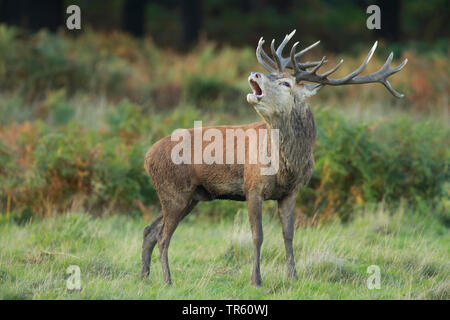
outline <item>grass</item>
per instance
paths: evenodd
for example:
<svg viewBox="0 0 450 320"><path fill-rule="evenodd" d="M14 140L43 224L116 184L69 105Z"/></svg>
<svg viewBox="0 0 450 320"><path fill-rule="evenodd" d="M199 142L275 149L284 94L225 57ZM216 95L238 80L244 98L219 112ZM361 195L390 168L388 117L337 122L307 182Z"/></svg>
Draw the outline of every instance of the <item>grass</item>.
<svg viewBox="0 0 450 320"><path fill-rule="evenodd" d="M394 66L406 57L409 65L392 79L392 85L407 96L401 101L391 97L381 85L326 88L310 101L318 129L315 172L311 181L300 195L296 210L321 222L318 226L297 229L294 246L299 280L293 283L286 278L283 239L273 206L268 206L264 222L265 238L262 255L263 288L255 289L249 284L254 250L245 205L225 201L202 204L180 225L171 242L170 259L174 286L164 286L157 248L153 255L151 278L143 281L139 278L142 229L149 222L138 215L156 217L157 195L142 167L144 153L153 142L179 128L192 127L194 120L202 120L204 125L241 124L260 120L244 98L249 90L247 78L250 71L262 71L254 56L254 47L234 48L206 42L184 54L155 47L150 39L138 40L121 33L104 34L87 31L75 38L46 32L25 36L13 28L0 26L0 203L0 299L368 299L450 299L450 260L448 147L449 136L448 80L448 57L439 51L425 56L412 49L395 56ZM335 76L341 77L358 67L367 52L326 53L331 65L342 57L346 62ZM66 268L76 264L81 270L82 290L68 291ZM381 269L381 289L369 291L367 268L374 264ZM384 63L387 53L377 52L366 72L373 72Z"/></svg>
<svg viewBox="0 0 450 320"><path fill-rule="evenodd" d="M253 250L250 230L245 209L239 210L233 218L213 218L193 213L179 226L172 239L169 255L174 285L169 287L164 286L157 248L153 254L150 280L139 279L141 235L146 222L142 218L119 215L95 218L88 214L72 213L41 220L23 221L14 216L0 215L0 299L450 299L450 254L449 250L450 236L447 228L430 216L426 218L402 207L391 211L380 205L376 209L359 212L352 221L344 224L336 220L319 226L297 229L294 244L299 280L293 282L286 279L284 249L280 225L276 218L266 212L264 223L265 237L262 252L263 288L253 288L250 283ZM69 265L79 265L81 272L81 291L69 291L66 287L66 270ZM369 290L367 286L369 265L378 265L381 273L381 288Z"/></svg>

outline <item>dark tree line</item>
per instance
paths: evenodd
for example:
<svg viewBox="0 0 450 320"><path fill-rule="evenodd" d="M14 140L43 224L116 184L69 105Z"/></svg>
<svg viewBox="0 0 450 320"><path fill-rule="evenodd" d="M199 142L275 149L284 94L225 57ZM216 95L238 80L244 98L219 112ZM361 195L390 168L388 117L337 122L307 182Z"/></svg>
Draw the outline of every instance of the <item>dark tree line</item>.
<svg viewBox="0 0 450 320"><path fill-rule="evenodd" d="M400 39L400 25L399 27L401 5L400 0L377 0L376 3L380 8L382 13L381 16L381 24L382 28L378 32L380 36L386 39L397 41Z"/></svg>
<svg viewBox="0 0 450 320"><path fill-rule="evenodd" d="M33 1L23 0L4 0L0 2L0 21L5 22L11 25L18 25L31 30L38 30L42 28L47 28L52 31L56 31L57 28L63 24L63 16L65 9L63 6L63 1L59 0Z"/></svg>
<svg viewBox="0 0 450 320"><path fill-rule="evenodd" d="M35 31L45 28L55 32L59 27L65 23L65 1L61 0L47 0L43 1L29 0L0 0L0 21L12 25L17 25ZM144 35L145 13L146 6L151 2L157 2L164 5L165 1L149 0L124 0L122 12L122 29L136 36L140 37ZM184 45L188 46L197 40L202 22L202 0L191 0L189 1L181 1L180 5L181 11L181 20L183 27L183 37L182 41Z"/></svg>
<svg viewBox="0 0 450 320"><path fill-rule="evenodd" d="M140 38L145 32L145 10L148 4L153 3L179 11L182 29L181 42L184 46L189 46L198 39L199 31L202 27L204 8L207 0L123 0L121 13L122 29ZM29 0L0 0L0 21L13 25L18 25L33 31L45 28L54 31L65 23L66 13L65 8L69 3L63 0L47 0L43 1ZM374 3L380 6L381 11L382 29L377 31L380 36L394 41L400 39L400 24L401 0L352 0L354 4L358 6L363 10L369 5ZM237 7L242 13L248 13L260 10L265 6L270 6L282 15L296 6L298 7L303 1L285 0L286 1L264 0L231 0L225 5ZM335 0L323 0L319 3L335 2ZM86 8L81 10L90 10Z"/></svg>

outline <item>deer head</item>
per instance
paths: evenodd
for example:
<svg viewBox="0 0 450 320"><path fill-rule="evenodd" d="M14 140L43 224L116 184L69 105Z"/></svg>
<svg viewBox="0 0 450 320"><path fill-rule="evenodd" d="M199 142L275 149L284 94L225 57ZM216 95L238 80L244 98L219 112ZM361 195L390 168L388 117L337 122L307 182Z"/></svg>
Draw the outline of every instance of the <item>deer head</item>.
<svg viewBox="0 0 450 320"><path fill-rule="evenodd" d="M296 29L286 36L276 50L274 39L271 43L271 58L262 48L264 42L263 38L260 39L256 50L256 55L260 64L271 73L267 74L252 72L248 79L253 92L247 95L247 100L266 121L290 112L297 102L301 102L307 98L316 94L320 88L326 85L336 86L341 85L374 83L378 82L383 84L395 97L400 98L404 96L393 89L387 78L402 69L407 64L407 58L398 66L394 68L389 68L393 58L393 53L391 53L383 66L376 72L363 76L359 76L368 64L377 46L376 41L361 66L343 78L333 79L328 77L342 65L343 60L326 72L319 74L318 69L328 62L324 56L320 61L308 62L299 62L302 56L321 42L319 41L296 53L298 41L292 46L289 57L283 57L282 52L287 43L293 36ZM285 72L285 69L292 69L293 73ZM313 83L304 83L306 81Z"/></svg>

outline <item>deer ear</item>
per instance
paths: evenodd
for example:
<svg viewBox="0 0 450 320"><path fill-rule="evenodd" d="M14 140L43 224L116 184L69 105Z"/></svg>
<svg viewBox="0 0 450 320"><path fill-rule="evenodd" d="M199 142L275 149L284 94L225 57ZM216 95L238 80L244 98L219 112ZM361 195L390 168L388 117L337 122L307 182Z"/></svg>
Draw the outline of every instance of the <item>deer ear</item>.
<svg viewBox="0 0 450 320"><path fill-rule="evenodd" d="M317 93L323 86L319 84L303 84L303 88L301 89L302 91L303 97L307 98L313 96L317 94Z"/></svg>

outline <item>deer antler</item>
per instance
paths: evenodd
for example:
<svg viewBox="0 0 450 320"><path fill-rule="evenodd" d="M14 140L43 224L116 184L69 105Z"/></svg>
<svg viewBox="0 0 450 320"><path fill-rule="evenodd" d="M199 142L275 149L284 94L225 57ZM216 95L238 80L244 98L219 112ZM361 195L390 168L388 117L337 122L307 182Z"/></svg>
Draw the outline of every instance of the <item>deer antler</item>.
<svg viewBox="0 0 450 320"><path fill-rule="evenodd" d="M286 35L284 39L275 51L275 39L272 40L271 45L271 51L275 61L267 55L262 46L265 42L261 36L256 51L257 60L270 72L283 72L285 68L292 68L291 59L290 57L286 58L282 57L282 52L284 48L288 41L292 38L296 31L297 30L293 30L290 34ZM297 66L305 71L308 68L313 67L319 64L319 60L314 62L307 62L303 63L297 62ZM318 45L321 41L317 41L317 42L296 54L295 55L295 59L297 60L308 51ZM299 43L297 43L293 46L295 46Z"/></svg>
<svg viewBox="0 0 450 320"><path fill-rule="evenodd" d="M265 68L271 72L282 72L286 68L292 68L297 82L304 80L316 83L311 89L317 89L325 85L331 85L336 86L340 85L373 83L378 82L383 84L395 97L400 98L405 96L393 89L387 78L401 70L406 64L408 60L406 59L399 65L394 68L389 68L393 58L393 53L391 53L383 66L376 72L363 76L358 76L366 67L370 60L377 46L377 41L373 46L361 66L343 78L337 79L331 79L327 77L336 71L342 64L343 59L334 67L328 71L322 74L317 73L318 69L328 62L324 56L321 61L301 63L298 61L305 53L319 44L319 41L297 53L295 53L298 42L294 44L291 50L289 58L282 58L282 51L287 43L295 33L295 29L291 34L287 35L276 51L274 48L274 39L271 44L271 49L274 61L266 54L262 48L264 40L261 38L258 44L257 51L257 56L258 60Z"/></svg>
<svg viewBox="0 0 450 320"><path fill-rule="evenodd" d="M387 78L401 70L406 64L408 60L406 59L398 66L394 68L389 68L393 58L393 53L391 53L383 66L376 72L363 76L358 76L367 66L377 46L377 42L376 41L361 66L343 78L337 79L331 79L327 77L333 73L343 64L343 59L332 69L322 74L317 74L317 70L323 65L325 56L320 63L311 70L303 70L299 67L294 67L296 80L298 82L302 80L318 83L317 87L324 85L331 85L335 86L339 85L356 84L362 84L379 82L386 86L386 87L395 97L400 98L404 97L404 95L394 90ZM291 54L291 59L294 57Z"/></svg>

